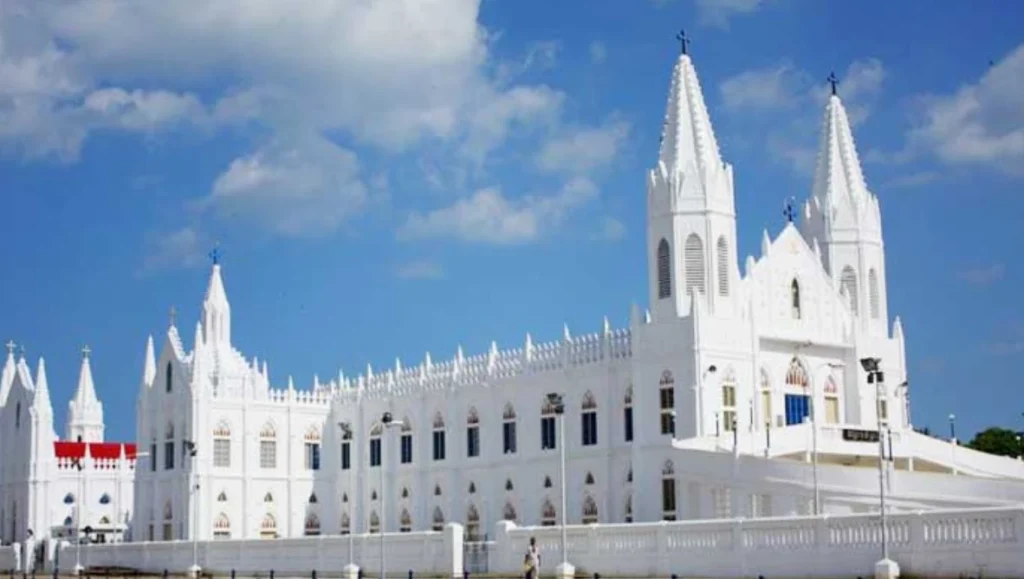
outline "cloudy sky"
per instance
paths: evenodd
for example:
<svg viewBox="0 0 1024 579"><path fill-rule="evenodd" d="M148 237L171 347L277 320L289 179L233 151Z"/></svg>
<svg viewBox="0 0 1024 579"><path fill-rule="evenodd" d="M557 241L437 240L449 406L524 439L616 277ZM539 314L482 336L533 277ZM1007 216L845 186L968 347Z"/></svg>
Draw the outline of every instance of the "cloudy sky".
<svg viewBox="0 0 1024 579"><path fill-rule="evenodd" d="M269 359L272 382L282 385L291 374L300 386L362 368L452 356L459 344L467 353L521 345L527 331L540 340L599 330L603 315L623 326L633 301L645 305L644 172L654 161L678 29L685 26L723 154L735 167L741 256L758 253L761 233L781 230L783 200L807 196L828 73L834 70L853 120L869 186L882 199L891 313L902 316L907 333L915 423L946 432L946 415L953 410L964 433L993 423L1022 427L1020 398L1024 329L1019 252L1024 246L1024 9L1011 2L935 0L824 2L816 0L514 0L308 0L300 4L246 0L199 1L9 0L0 3L0 195L3 201L0 335L25 346L29 359L45 356L54 400L65 401L75 387L80 347L88 342L111 437L131 437L132 423L108 418L133 411L146 335L164 333L170 306L190 337L208 274L207 252L219 241L234 315L234 342L247 354Z"/></svg>

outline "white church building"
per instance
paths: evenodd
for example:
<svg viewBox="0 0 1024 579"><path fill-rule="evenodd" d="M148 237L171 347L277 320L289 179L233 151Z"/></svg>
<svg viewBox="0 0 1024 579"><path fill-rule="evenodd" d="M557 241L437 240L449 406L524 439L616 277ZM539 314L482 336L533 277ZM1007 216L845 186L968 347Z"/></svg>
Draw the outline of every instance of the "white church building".
<svg viewBox="0 0 1024 579"><path fill-rule="evenodd" d="M24 543L30 535L41 548L50 537L103 543L123 540L131 518L134 485L135 443L105 442L103 407L97 396L87 346L83 351L77 390L69 405L64 439L59 438L54 427L54 414L44 360L40 358L34 378L22 353L17 360L14 353L15 344L8 341L6 361L0 374L0 544Z"/></svg>
<svg viewBox="0 0 1024 579"><path fill-rule="evenodd" d="M272 389L266 362L247 358L232 345L232 312L216 258L190 352L172 322L157 356L150 340L138 406L137 437L151 459L136 473L134 540L258 538L439 529L449 520L465 524L468 540L480 539L504 519L523 525L554 525L562 521L560 456L566 452L566 520L572 524L877 511L881 451L892 510L1024 503L1024 466L1018 461L983 454L912 431L903 329L898 317L890 325L880 204L865 182L845 108L834 87L823 114L816 173L809 198L773 239L765 231L760 255L738 263L733 168L722 159L691 57L683 53L673 71L658 158L646 177L649 312L633 308L630 326L574 336L566 327L561 341L535 344L528 333L522 346L503 350L493 343L482 353L466 357L460 347L450 359L395 366L313 384L312 390ZM876 360L879 372L866 372L864 358Z"/></svg>
<svg viewBox="0 0 1024 579"><path fill-rule="evenodd" d="M57 438L43 361L34 376L10 348L0 383L0 540L7 542L81 536L88 525L95 541L154 541L235 539L439 529L450 521L464 524L467 541L481 540L507 520L522 526L867 512L878 511L879 472L893 511L1024 504L1024 462L974 451L912 431L903 329L897 317L890 325L880 205L865 183L846 112L834 88L825 108L815 177L809 196L774 239L765 231L760 254L738 264L733 168L722 159L693 63L684 52L673 69L658 159L646 176L647 209L648 311L633 306L629 326L574 336L566 327L561 340L501 349L495 344L467 357L459 346L449 359L393 366L314 383L311 389L272 388L267 362L245 356L232 345L233 319L220 264L215 260L189 351L172 317L158 350L149 338L136 411L136 444L104 443L104 412L95 392L87 349L63 441Z"/></svg>

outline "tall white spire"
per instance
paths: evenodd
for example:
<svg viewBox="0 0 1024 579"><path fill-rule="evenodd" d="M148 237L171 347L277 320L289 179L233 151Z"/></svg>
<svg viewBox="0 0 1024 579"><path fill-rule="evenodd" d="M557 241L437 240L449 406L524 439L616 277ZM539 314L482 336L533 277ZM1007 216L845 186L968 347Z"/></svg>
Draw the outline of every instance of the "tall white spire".
<svg viewBox="0 0 1024 579"><path fill-rule="evenodd" d="M96 394L91 368L90 359L91 349L87 346L82 349L82 359L77 390L69 405L67 429L67 439L74 441L80 438L84 442L102 442L104 430L103 408Z"/></svg>
<svg viewBox="0 0 1024 579"><path fill-rule="evenodd" d="M705 175L707 171L720 169L722 162L718 146L696 72L690 56L684 51L679 57L674 68L666 108L659 154L659 163L669 175L680 173L692 173L695 168L701 175Z"/></svg>
<svg viewBox="0 0 1024 579"><path fill-rule="evenodd" d="M204 343L208 345L229 345L231 341L231 313L222 278L218 250L214 249L211 253L213 265L209 282L203 305L203 317L202 321L204 332Z"/></svg>
<svg viewBox="0 0 1024 579"><path fill-rule="evenodd" d="M16 345L12 340L8 340L5 345L7 352L6 362L0 374L0 407L5 406L16 372L16 363L14 355L14 350Z"/></svg>
<svg viewBox="0 0 1024 579"><path fill-rule="evenodd" d="M826 107L822 124L819 148L812 191L812 204L826 215L826 220L830 221L845 202L855 214L859 214L871 203L873 195L868 191L846 110L839 96L833 91Z"/></svg>
<svg viewBox="0 0 1024 579"><path fill-rule="evenodd" d="M807 242L819 248L822 264L835 283L841 299L855 318L860 329L881 337L887 333L887 309L885 259L879 199L868 189L856 147L848 115L836 88L838 82L834 74L829 77L832 90L825 108L813 185L810 198L804 207L801 231Z"/></svg>
<svg viewBox="0 0 1024 579"><path fill-rule="evenodd" d="M154 348L154 344L152 335L149 335L147 341L145 354L143 380L143 385L146 387L152 387L156 374L156 366Z"/></svg>
<svg viewBox="0 0 1024 579"><path fill-rule="evenodd" d="M44 360L41 356L38 363L35 384L35 389L32 407L38 412L44 412L52 416L53 409L49 392Z"/></svg>

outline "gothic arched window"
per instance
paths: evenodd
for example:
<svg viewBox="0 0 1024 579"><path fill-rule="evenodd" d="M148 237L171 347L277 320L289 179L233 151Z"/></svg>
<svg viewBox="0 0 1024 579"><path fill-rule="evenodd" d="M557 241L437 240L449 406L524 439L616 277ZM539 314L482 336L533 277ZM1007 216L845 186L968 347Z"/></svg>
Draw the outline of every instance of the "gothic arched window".
<svg viewBox="0 0 1024 579"><path fill-rule="evenodd" d="M717 240L716 254L718 278L718 293L722 296L729 296L729 251L728 244L724 235Z"/></svg>
<svg viewBox="0 0 1024 579"><path fill-rule="evenodd" d="M706 294L705 263L703 243L701 239L697 234L693 233L687 237L684 248L684 257L686 272L686 289L688 296L694 288L702 294Z"/></svg>
<svg viewBox="0 0 1024 579"><path fill-rule="evenodd" d="M671 274L671 262L670 247L666 239L662 238L659 243L656 256L657 266L658 294L659 299L667 298L671 296L672 289Z"/></svg>

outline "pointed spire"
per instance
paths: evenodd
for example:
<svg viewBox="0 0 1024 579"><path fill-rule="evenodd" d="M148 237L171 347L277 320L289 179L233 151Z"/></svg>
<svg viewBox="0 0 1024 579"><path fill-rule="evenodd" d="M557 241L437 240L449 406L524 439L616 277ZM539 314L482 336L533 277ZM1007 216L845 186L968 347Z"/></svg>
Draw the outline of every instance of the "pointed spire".
<svg viewBox="0 0 1024 579"><path fill-rule="evenodd" d="M812 194L818 207L829 219L844 200L849 202L852 208L861 208L871 196L867 189L861 165L855 144L847 112L840 98L835 93L835 86L833 83L833 93L829 98L823 117Z"/></svg>
<svg viewBox="0 0 1024 579"><path fill-rule="evenodd" d="M104 429L103 408L96 394L91 367L90 357L91 351L88 345L82 348L82 360L77 389L73 398L69 403L69 408L67 424L67 439L72 440L80 439L86 442L102 442Z"/></svg>
<svg viewBox="0 0 1024 579"><path fill-rule="evenodd" d="M769 235L767 229L764 229L762 233L761 252L761 257L766 257L769 252L771 243Z"/></svg>
<svg viewBox="0 0 1024 579"><path fill-rule="evenodd" d="M264 360L262 364L262 369L261 374L264 380L268 381L269 383L269 374L268 365L266 360Z"/></svg>
<svg viewBox="0 0 1024 579"><path fill-rule="evenodd" d="M496 342L492 340L490 348L488 354L488 368L489 372L493 370L495 366L498 355L498 348Z"/></svg>
<svg viewBox="0 0 1024 579"><path fill-rule="evenodd" d="M83 405L98 402L98 398L96 394L91 368L90 359L91 349L87 344L82 350L82 362L80 368L78 386L72 402Z"/></svg>
<svg viewBox="0 0 1024 579"><path fill-rule="evenodd" d="M320 389L321 385L319 379L318 374L315 373L314 376L313 390L316 391Z"/></svg>
<svg viewBox="0 0 1024 579"><path fill-rule="evenodd" d="M367 363L366 374L366 378L367 382L372 381L374 375L371 363Z"/></svg>
<svg viewBox="0 0 1024 579"><path fill-rule="evenodd" d="M201 351L209 340L204 340L204 336L202 323L197 321L195 329L194 338L194 346L193 348L195 352Z"/></svg>
<svg viewBox="0 0 1024 579"><path fill-rule="evenodd" d="M567 341L571 341L571 336L567 323L563 325L563 340L569 342Z"/></svg>
<svg viewBox="0 0 1024 579"><path fill-rule="evenodd" d="M679 56L674 67L665 115L659 154L659 161L669 175L681 172L692 166L704 175L707 171L720 168L723 164L695 68L685 49L687 40L680 34L684 50Z"/></svg>
<svg viewBox="0 0 1024 579"><path fill-rule="evenodd" d="M15 376L16 370L16 363L14 353L16 345L12 340L8 340L6 344L7 354L5 365L0 373L0 406L4 406Z"/></svg>
<svg viewBox="0 0 1024 579"><path fill-rule="evenodd" d="M396 356L395 361L394 374L395 372L396 377L401 375L402 369L402 365L399 357Z"/></svg>
<svg viewBox="0 0 1024 579"><path fill-rule="evenodd" d="M287 379L287 390L290 392L294 392L295 388L293 378L290 374Z"/></svg>
<svg viewBox="0 0 1024 579"><path fill-rule="evenodd" d="M231 312L222 277L219 261L219 251L216 247L210 254L213 263L211 273L202 308L203 312L202 319L207 343L213 345L225 344L230 346L231 340Z"/></svg>
<svg viewBox="0 0 1024 579"><path fill-rule="evenodd" d="M35 383L35 391L33 403L33 407L39 410L48 409L52 414L52 405L48 388L48 382L46 374L44 358L40 357L38 364Z"/></svg>
<svg viewBox="0 0 1024 579"><path fill-rule="evenodd" d="M153 385L156 375L156 366L154 348L154 344L152 335L149 335L147 339L144 364L143 383L146 387L150 387Z"/></svg>

